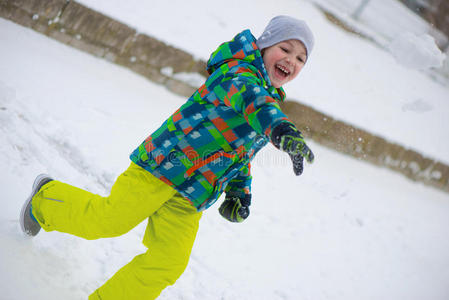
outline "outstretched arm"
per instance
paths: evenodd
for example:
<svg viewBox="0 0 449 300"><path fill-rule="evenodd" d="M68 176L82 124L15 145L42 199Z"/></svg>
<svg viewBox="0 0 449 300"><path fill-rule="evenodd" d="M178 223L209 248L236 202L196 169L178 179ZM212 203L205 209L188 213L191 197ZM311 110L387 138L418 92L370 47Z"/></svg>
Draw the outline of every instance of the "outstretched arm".
<svg viewBox="0 0 449 300"><path fill-rule="evenodd" d="M256 78L248 76L246 80L227 80L216 86L213 90L219 101L232 108L246 119L248 123L258 134L265 135L279 149L289 154L293 164L294 173L298 175L302 174L303 168L303 157L310 163L314 161L314 155L308 146L307 146L301 133L282 111L277 101L269 95L265 89L261 88Z"/></svg>
<svg viewBox="0 0 449 300"><path fill-rule="evenodd" d="M286 122L293 124L282 111L277 100L272 97L264 88L260 86L260 82L257 78L249 76L243 79L241 77L224 80L215 86L212 91L219 102L227 106L231 107L234 111L243 116L248 123L254 130L258 134L269 138L271 134L271 130L281 122Z"/></svg>

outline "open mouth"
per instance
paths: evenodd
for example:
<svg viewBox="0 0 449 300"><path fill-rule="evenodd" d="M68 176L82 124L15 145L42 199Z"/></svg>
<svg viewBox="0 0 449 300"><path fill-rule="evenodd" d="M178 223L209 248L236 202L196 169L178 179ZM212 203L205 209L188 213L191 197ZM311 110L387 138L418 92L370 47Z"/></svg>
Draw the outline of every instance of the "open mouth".
<svg viewBox="0 0 449 300"><path fill-rule="evenodd" d="M282 78L285 78L289 76L291 72L286 68L283 66L279 64L276 64L275 66L275 70L277 75Z"/></svg>

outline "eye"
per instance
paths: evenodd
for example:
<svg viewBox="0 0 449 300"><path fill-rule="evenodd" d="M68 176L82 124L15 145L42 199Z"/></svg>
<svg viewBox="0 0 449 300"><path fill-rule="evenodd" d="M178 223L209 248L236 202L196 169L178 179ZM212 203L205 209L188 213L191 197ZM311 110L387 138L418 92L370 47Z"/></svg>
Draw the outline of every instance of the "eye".
<svg viewBox="0 0 449 300"><path fill-rule="evenodd" d="M297 60L302 63L305 63L305 59L304 59L301 57L297 57Z"/></svg>
<svg viewBox="0 0 449 300"><path fill-rule="evenodd" d="M284 47L280 47L283 52L288 53L289 53L288 49L287 49Z"/></svg>

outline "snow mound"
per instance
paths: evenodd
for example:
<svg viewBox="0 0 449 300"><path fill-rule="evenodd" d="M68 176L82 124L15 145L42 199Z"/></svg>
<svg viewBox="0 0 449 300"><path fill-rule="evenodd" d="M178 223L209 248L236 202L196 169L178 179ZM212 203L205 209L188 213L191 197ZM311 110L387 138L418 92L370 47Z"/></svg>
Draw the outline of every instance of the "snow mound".
<svg viewBox="0 0 449 300"><path fill-rule="evenodd" d="M434 38L427 34L418 35L408 32L399 36L392 41L389 46L390 51L397 61L399 63L409 68L417 70L424 70L432 68L441 68L446 57L446 55L442 53L436 44Z"/></svg>

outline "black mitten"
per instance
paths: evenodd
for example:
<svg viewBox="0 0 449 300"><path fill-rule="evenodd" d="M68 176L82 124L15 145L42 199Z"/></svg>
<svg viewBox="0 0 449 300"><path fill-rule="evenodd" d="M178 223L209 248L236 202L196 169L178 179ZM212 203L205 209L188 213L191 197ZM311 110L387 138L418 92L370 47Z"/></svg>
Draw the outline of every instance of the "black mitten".
<svg viewBox="0 0 449 300"><path fill-rule="evenodd" d="M249 216L250 212L249 208L250 204L250 195L246 195L245 199L231 194L227 194L225 199L219 208L219 213L226 219L232 222L236 222L238 223L242 222Z"/></svg>

